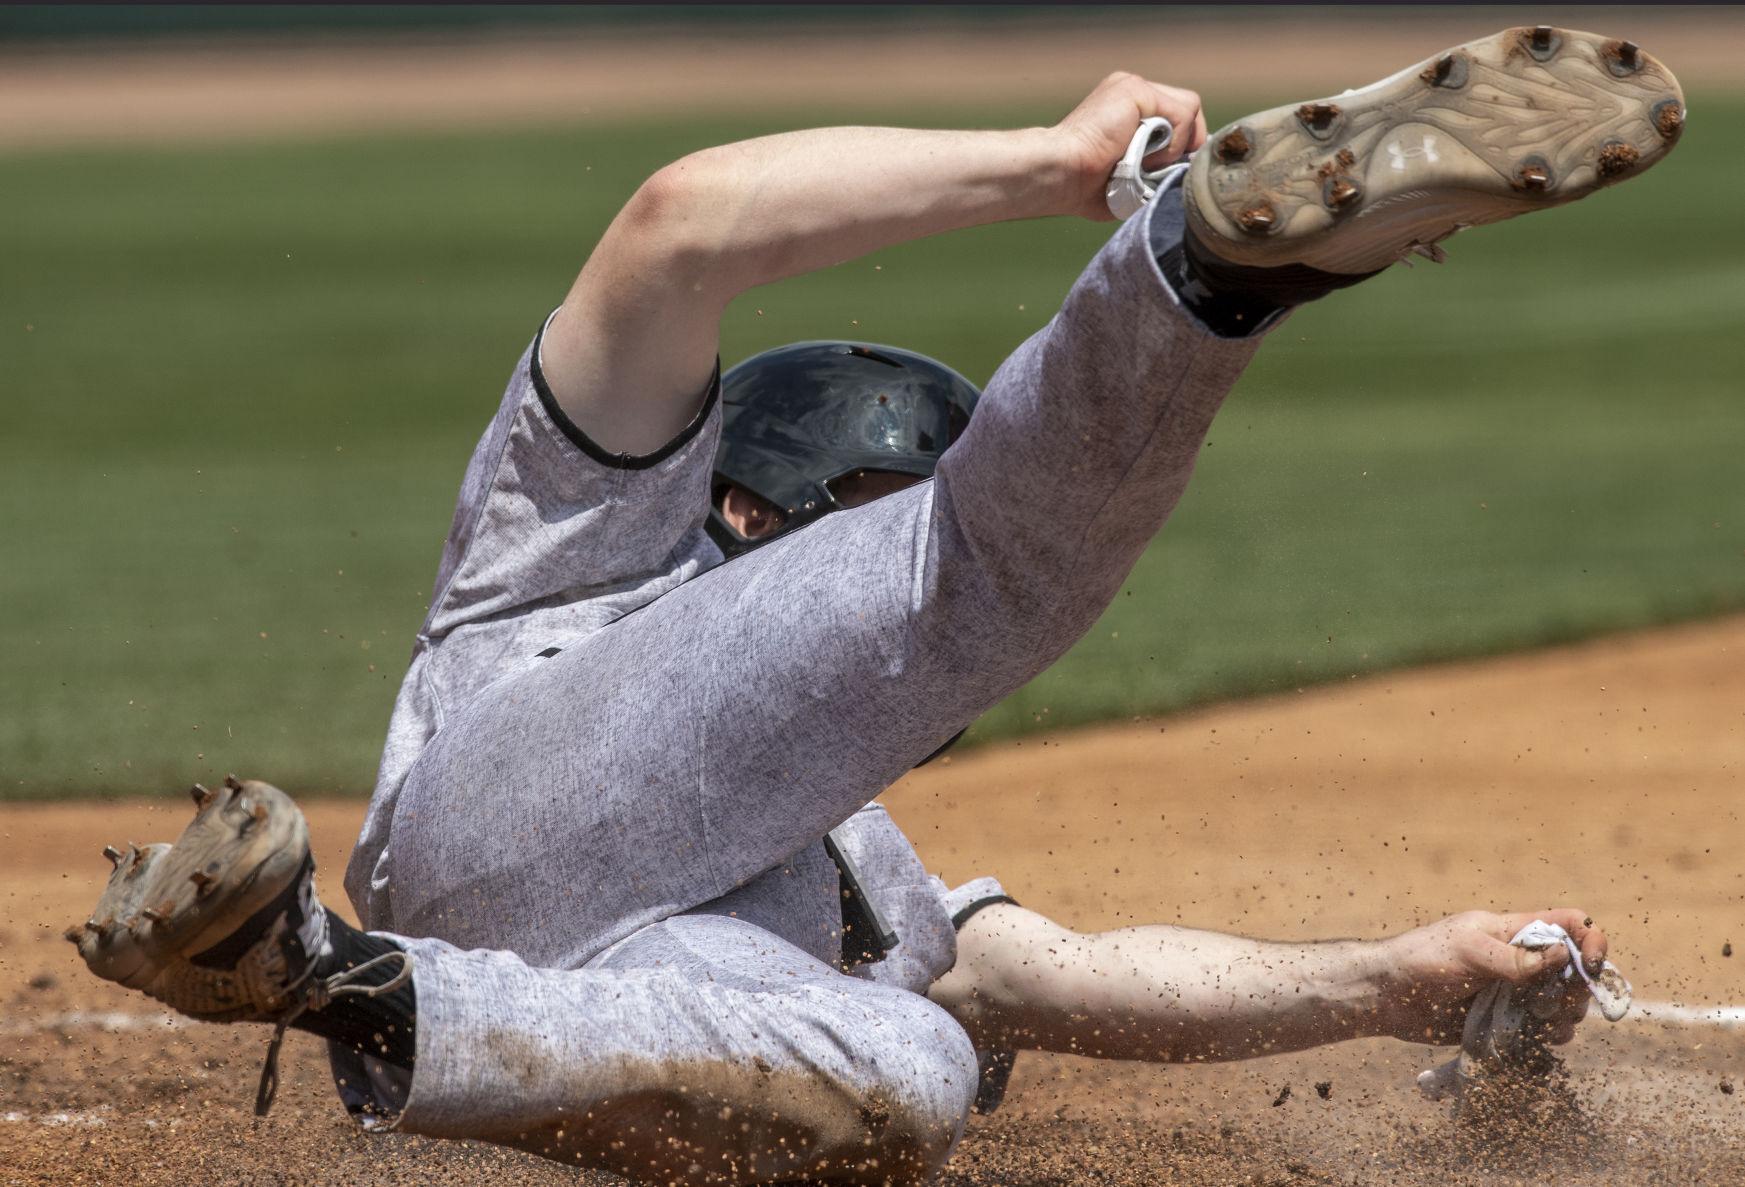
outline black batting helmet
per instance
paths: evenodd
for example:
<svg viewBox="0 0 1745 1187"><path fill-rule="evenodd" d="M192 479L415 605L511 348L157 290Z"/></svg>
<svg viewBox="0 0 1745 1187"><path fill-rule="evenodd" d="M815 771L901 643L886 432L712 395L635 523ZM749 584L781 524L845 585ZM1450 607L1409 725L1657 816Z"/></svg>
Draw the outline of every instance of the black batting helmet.
<svg viewBox="0 0 1745 1187"><path fill-rule="evenodd" d="M926 356L893 347L834 341L796 343L760 353L736 365L722 377L723 428L716 458L708 532L729 558L841 508L833 486L844 477L865 470L931 476L942 453L964 430L981 392L956 371ZM779 530L756 540L747 539L723 520L719 509L722 491L728 483L744 488L779 509L785 518Z"/></svg>

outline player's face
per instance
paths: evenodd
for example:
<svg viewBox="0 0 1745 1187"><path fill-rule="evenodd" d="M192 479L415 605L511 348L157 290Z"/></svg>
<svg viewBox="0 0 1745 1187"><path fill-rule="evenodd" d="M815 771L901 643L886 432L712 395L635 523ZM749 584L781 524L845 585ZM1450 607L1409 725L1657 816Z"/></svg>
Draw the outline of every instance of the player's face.
<svg viewBox="0 0 1745 1187"><path fill-rule="evenodd" d="M782 511L757 495L740 487L730 485L725 490L720 507L721 515L733 529L750 541L778 534L786 524L786 517ZM844 509L856 508L922 481L921 476L887 471L862 469L844 475L828 483L831 494L838 506Z"/></svg>
<svg viewBox="0 0 1745 1187"><path fill-rule="evenodd" d="M832 494L843 508L858 507L922 481L920 476L895 472L863 469L850 473L832 481L829 485Z"/></svg>

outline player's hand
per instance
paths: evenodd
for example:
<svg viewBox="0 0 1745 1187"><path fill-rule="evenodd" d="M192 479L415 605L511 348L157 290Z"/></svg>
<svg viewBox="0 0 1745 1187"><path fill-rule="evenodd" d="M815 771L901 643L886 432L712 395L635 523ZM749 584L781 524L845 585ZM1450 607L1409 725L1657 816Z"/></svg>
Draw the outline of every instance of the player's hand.
<svg viewBox="0 0 1745 1187"><path fill-rule="evenodd" d="M1382 973L1383 996L1382 1032L1407 1041L1444 1044L1459 1043L1468 1005L1480 989L1497 979L1517 985L1555 976L1571 959L1563 945L1532 952L1507 942L1533 919L1561 925L1579 945L1587 972L1597 974L1607 954L1607 938L1582 909L1568 908L1546 911L1506 914L1475 911L1457 915L1381 942L1382 954L1388 966ZM1582 979L1577 975L1565 983L1562 999L1546 1027L1550 1042L1568 1043L1591 998Z"/></svg>
<svg viewBox="0 0 1745 1187"><path fill-rule="evenodd" d="M1125 153L1142 120L1156 116L1168 117L1175 130L1171 143L1145 159L1145 168L1157 169L1205 143L1207 130L1199 95L1192 91L1155 83L1129 73L1119 72L1109 75L1054 128L1068 157L1071 179L1070 212L1099 221L1113 220L1104 195L1109 176Z"/></svg>

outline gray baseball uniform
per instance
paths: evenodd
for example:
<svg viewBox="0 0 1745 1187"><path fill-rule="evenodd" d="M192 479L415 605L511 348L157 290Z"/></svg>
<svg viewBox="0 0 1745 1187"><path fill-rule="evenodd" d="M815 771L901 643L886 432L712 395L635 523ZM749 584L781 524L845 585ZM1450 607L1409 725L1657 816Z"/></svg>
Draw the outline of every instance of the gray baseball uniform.
<svg viewBox="0 0 1745 1187"><path fill-rule="evenodd" d="M961 1027L922 995L955 961L954 906L997 888L988 882L946 892L872 798L957 731L1050 664L1095 622L1181 495L1214 414L1259 341L1216 337L1186 313L1158 271L1146 225L1162 208L1179 225L1180 195L1172 186L1096 255L1053 320L998 368L970 425L928 482L824 519L723 565L702 529L720 416L712 387L692 426L650 458L611 457L566 419L541 380L536 342L522 358L467 471L430 610L394 713L380 780L345 883L366 925L390 933L415 956L418 1022L415 1078L332 1048L343 1095L421 1133L494 1139L636 1175L680 1173L612 1151L611 1132L635 1121L669 1127L682 1165L761 1178L820 1174L882 1149L884 1175L924 1174L950 1153L976 1089L973 1050ZM885 961L840 973L840 897L822 836L848 821L841 835L902 942Z"/></svg>

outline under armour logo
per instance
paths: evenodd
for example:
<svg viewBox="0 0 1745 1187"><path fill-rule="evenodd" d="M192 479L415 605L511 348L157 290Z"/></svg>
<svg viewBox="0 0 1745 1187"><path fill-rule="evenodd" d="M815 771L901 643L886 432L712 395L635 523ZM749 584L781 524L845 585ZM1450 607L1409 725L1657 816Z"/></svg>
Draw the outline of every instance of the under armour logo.
<svg viewBox="0 0 1745 1187"><path fill-rule="evenodd" d="M1410 158L1421 157L1431 163L1435 163L1440 159L1435 147L1436 138L1434 135L1426 134L1423 138L1421 148L1402 148L1398 142L1392 142L1385 146L1391 160L1391 168L1397 171L1404 171L1406 167L1406 160Z"/></svg>

